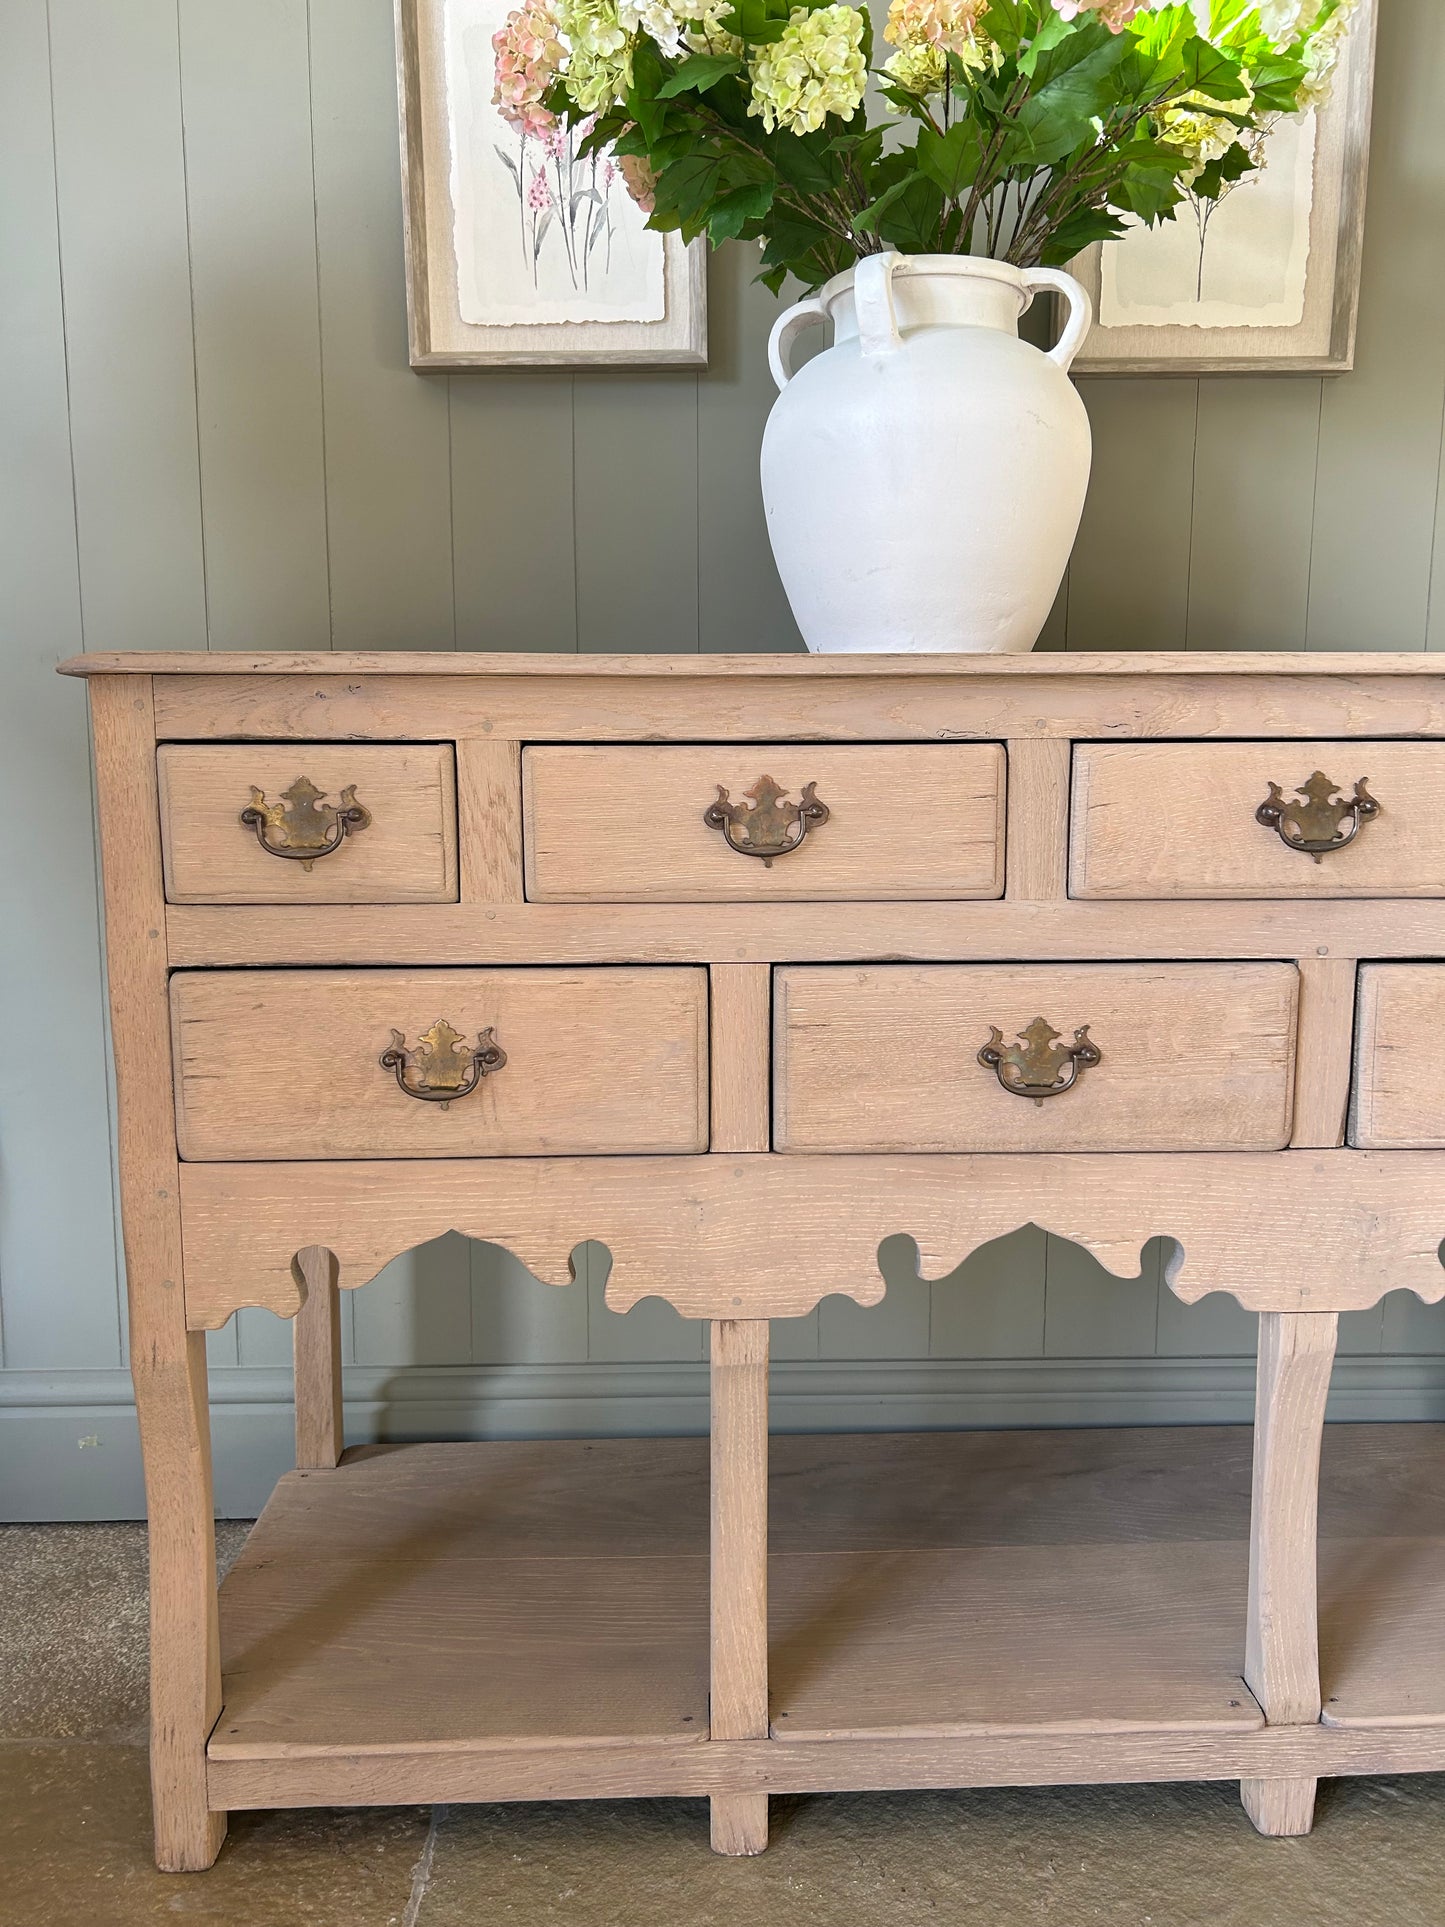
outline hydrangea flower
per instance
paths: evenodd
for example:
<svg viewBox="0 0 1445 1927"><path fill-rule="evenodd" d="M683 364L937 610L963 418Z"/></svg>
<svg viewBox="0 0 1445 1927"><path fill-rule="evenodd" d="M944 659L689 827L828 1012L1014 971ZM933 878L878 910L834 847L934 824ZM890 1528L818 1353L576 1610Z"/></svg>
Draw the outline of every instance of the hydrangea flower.
<svg viewBox="0 0 1445 1927"><path fill-rule="evenodd" d="M542 104L544 95L557 76L565 58L565 49L559 35L559 22L550 0L525 0L522 6L511 13L492 39L496 59L493 102L504 119L524 133L543 138L555 128L555 118Z"/></svg>
<svg viewBox="0 0 1445 1927"><path fill-rule="evenodd" d="M1185 189L1191 187L1208 165L1221 158L1240 139L1240 130L1230 121L1217 114L1191 107L1168 107L1156 117L1161 140L1188 156L1189 165L1180 178Z"/></svg>
<svg viewBox="0 0 1445 1927"><path fill-rule="evenodd" d="M580 51L598 57L618 56L628 47L630 37L621 20L617 0L559 0L558 20L573 57Z"/></svg>
<svg viewBox="0 0 1445 1927"><path fill-rule="evenodd" d="M1304 19L1310 0L1256 0L1262 30L1276 48L1282 48L1293 42Z"/></svg>
<svg viewBox="0 0 1445 1927"><path fill-rule="evenodd" d="M779 126L796 133L816 131L830 114L850 119L862 102L867 75L862 46L865 20L857 8L835 3L812 12L795 8L779 40L759 46L750 67L751 92L748 113L760 116L769 133Z"/></svg>
<svg viewBox="0 0 1445 1927"><path fill-rule="evenodd" d="M1051 0L1055 10L1066 20L1073 21L1082 11L1094 11L1112 33L1117 34L1123 31L1139 12L1149 9L1154 0Z"/></svg>
<svg viewBox="0 0 1445 1927"><path fill-rule="evenodd" d="M657 178L655 172L644 157L626 155L617 157L617 165L628 193L634 202L643 213L650 214L654 209Z"/></svg>
<svg viewBox="0 0 1445 1927"><path fill-rule="evenodd" d="M585 113L597 113L623 103L632 81L632 41L626 40L619 52L596 53L582 46L574 46L568 57L564 83L569 97Z"/></svg>
<svg viewBox="0 0 1445 1927"><path fill-rule="evenodd" d="M715 0L715 4L710 5L690 19L683 36L690 51L742 58L746 45L740 37L728 31L722 24L723 17L732 10L730 0Z"/></svg>
<svg viewBox="0 0 1445 1927"><path fill-rule="evenodd" d="M1337 10L1312 38L1305 54L1305 74L1296 97L1298 107L1303 111L1325 107L1332 95L1335 79L1349 30L1350 18L1357 0L1342 0Z"/></svg>
<svg viewBox="0 0 1445 1927"><path fill-rule="evenodd" d="M923 98L942 93L948 76L947 58L943 48L928 41L903 46L886 60L883 70L896 87L904 92Z"/></svg>
<svg viewBox="0 0 1445 1927"><path fill-rule="evenodd" d="M617 12L621 26L630 33L645 32L668 57L675 57L682 51L684 26L691 8L678 9L667 0L618 0Z"/></svg>

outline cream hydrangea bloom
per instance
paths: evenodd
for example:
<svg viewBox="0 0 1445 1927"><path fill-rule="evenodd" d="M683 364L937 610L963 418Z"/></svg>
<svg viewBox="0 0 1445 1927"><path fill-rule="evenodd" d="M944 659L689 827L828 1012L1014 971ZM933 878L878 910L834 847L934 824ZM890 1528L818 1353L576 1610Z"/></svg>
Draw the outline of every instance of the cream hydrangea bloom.
<svg viewBox="0 0 1445 1927"><path fill-rule="evenodd" d="M1240 131L1232 122L1218 115L1195 108L1172 107L1163 110L1157 117L1160 137L1170 146L1178 149L1189 158L1189 166L1180 178L1184 187L1191 187L1209 164L1221 158L1238 141Z"/></svg>
<svg viewBox="0 0 1445 1927"><path fill-rule="evenodd" d="M904 92L923 98L942 93L947 82L948 70L946 54L940 46L925 41L900 48L885 61L883 71L895 85Z"/></svg>
<svg viewBox="0 0 1445 1927"><path fill-rule="evenodd" d="M1300 0L1256 0L1262 30L1276 48L1288 46L1296 37L1308 11L1317 11L1318 0Z"/></svg>
<svg viewBox="0 0 1445 1927"><path fill-rule="evenodd" d="M692 10L689 5L679 9L666 0L618 0L617 10L620 25L629 33L646 32L665 54L674 58L682 51L684 26Z"/></svg>
<svg viewBox="0 0 1445 1927"><path fill-rule="evenodd" d="M779 40L759 46L750 65L751 92L748 113L760 116L769 133L779 126L796 133L816 131L830 113L849 119L862 102L868 72L862 49L864 17L856 8L835 3L812 12L795 8Z"/></svg>
<svg viewBox="0 0 1445 1927"><path fill-rule="evenodd" d="M722 24L723 17L732 10L730 0L717 0L714 4L692 17L684 31L683 38L689 49L695 52L743 57L745 44L741 37L728 31Z"/></svg>
<svg viewBox="0 0 1445 1927"><path fill-rule="evenodd" d="M1303 111L1323 109L1331 97L1356 0L1342 0L1338 9L1311 40L1305 56L1306 72L1296 97L1298 107Z"/></svg>
<svg viewBox="0 0 1445 1927"><path fill-rule="evenodd" d="M559 0L558 21L570 48L563 78L568 95L584 113L599 112L622 101L631 82L633 36L623 25L616 0Z"/></svg>

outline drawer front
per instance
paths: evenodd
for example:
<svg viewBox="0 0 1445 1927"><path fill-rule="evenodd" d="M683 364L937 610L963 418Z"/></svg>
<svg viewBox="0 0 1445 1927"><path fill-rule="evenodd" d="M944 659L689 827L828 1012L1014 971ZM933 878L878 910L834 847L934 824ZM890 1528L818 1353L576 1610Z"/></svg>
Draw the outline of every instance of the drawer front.
<svg viewBox="0 0 1445 1927"><path fill-rule="evenodd" d="M454 901L457 897L455 758L451 744L358 745L297 743L278 745L162 745L157 753L166 893L171 902L224 904L418 902ZM365 820L339 821L348 788Z"/></svg>
<svg viewBox="0 0 1445 1927"><path fill-rule="evenodd" d="M702 968L595 968L578 969L300 970L180 973L170 986L180 1155L193 1160L240 1160L512 1156L703 1151L707 1145L707 986ZM474 1061L477 1049L505 1053L501 1066ZM394 1032L403 1034L390 1065L379 1060L395 1046Z"/></svg>
<svg viewBox="0 0 1445 1927"><path fill-rule="evenodd" d="M782 1151L887 1152L1266 1150L1284 1147L1289 1139L1298 973L1292 964L793 966L776 973L774 1146ZM1084 1026L1100 1061L1056 1057ZM1036 1035L1032 1052L1019 1036L1042 1016L1058 1042ZM1018 1091L1072 1079L1071 1087L1039 1099ZM1005 1054L997 1065L981 1063L978 1053L992 1045Z"/></svg>
<svg viewBox="0 0 1445 1927"><path fill-rule="evenodd" d="M1445 964L1412 963L1363 966L1360 972L1354 1097L1349 1135L1351 1144L1370 1149L1445 1149Z"/></svg>
<svg viewBox="0 0 1445 1927"><path fill-rule="evenodd" d="M1338 740L1192 744L1080 744L1074 754L1070 894L1087 898L1274 898L1425 897L1445 895L1445 744ZM1315 855L1285 843L1284 835L1296 843L1350 837L1348 842ZM1350 806L1360 782L1379 812L1356 819ZM1299 793L1317 772L1327 778L1317 811ZM1274 785L1284 820L1260 822L1256 811L1274 802Z"/></svg>
<svg viewBox="0 0 1445 1927"><path fill-rule="evenodd" d="M603 748L539 746L523 752L527 895L541 902L998 898L1003 888L1004 752L999 744L821 746L774 744ZM799 816L809 786L824 815ZM759 785L770 780L784 795L773 802Z"/></svg>

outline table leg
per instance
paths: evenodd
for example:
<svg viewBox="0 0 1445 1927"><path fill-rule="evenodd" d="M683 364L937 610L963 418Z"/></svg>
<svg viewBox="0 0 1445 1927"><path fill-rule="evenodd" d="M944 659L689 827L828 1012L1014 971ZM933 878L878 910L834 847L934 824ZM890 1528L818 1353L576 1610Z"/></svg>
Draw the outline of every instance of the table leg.
<svg viewBox="0 0 1445 1927"><path fill-rule="evenodd" d="M335 1468L344 1445L341 1357L340 1301L337 1260L326 1247L312 1246L299 1251L294 1264L306 1291L293 1323L296 1462L298 1469Z"/></svg>
<svg viewBox="0 0 1445 1927"><path fill-rule="evenodd" d="M1261 1315L1257 1379L1245 1678L1271 1725L1316 1724L1322 1711L1318 1656L1317 1539L1319 1469L1324 1413L1337 1340L1337 1313L1267 1313ZM1258 1831L1271 1835L1300 1835L1311 1831L1317 1782L1312 1777L1242 1780L1240 1798Z"/></svg>
<svg viewBox="0 0 1445 1927"><path fill-rule="evenodd" d="M767 1604L767 1523L769 1323L764 1320L724 1321L711 1324L711 1484L710 1741L762 1739L768 1737ZM764 1792L741 1792L711 1796L711 1842L716 1851L734 1856L763 1852L768 1836L768 1795Z"/></svg>

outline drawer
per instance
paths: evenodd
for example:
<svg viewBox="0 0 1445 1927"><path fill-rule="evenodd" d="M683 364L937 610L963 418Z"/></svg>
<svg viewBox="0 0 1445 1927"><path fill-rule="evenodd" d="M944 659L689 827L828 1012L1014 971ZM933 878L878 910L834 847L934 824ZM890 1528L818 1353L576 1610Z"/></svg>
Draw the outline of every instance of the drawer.
<svg viewBox="0 0 1445 1927"><path fill-rule="evenodd" d="M455 759L451 744L166 744L157 751L166 896L171 902L216 904L438 902L457 899ZM367 821L342 826L337 818L348 788ZM254 807L261 822L242 821L242 812Z"/></svg>
<svg viewBox="0 0 1445 1927"><path fill-rule="evenodd" d="M180 1155L194 1160L239 1160L510 1156L701 1151L707 1136L707 984L701 967L573 969L365 970L279 970L177 973L170 989ZM506 1058L496 1069L474 1062L482 1032ZM402 1061L382 1066L396 1031L402 1033Z"/></svg>
<svg viewBox="0 0 1445 1927"><path fill-rule="evenodd" d="M1004 752L997 744L822 746L736 743L710 746L533 747L523 757L527 895L541 902L994 898L1003 889ZM798 811L810 787L825 816L802 819Z"/></svg>
<svg viewBox="0 0 1445 1927"><path fill-rule="evenodd" d="M1445 1148L1445 964L1410 963L1365 965L1360 972L1354 1096L1349 1136L1351 1144L1370 1149Z"/></svg>
<svg viewBox="0 0 1445 1927"><path fill-rule="evenodd" d="M782 1151L879 1152L1271 1150L1289 1142L1298 975L1293 964L1248 964L913 965L793 967L778 970L775 992L775 1148ZM979 1061L982 1048L1028 1050L1019 1035L1041 1018L1060 1037L1032 1036L1037 1049L997 1067ZM1084 1026L1100 1060L1090 1065L1057 1058ZM1001 1074L1013 1085L1073 1081L1071 1087L1038 1099L1001 1086Z"/></svg>
<svg viewBox="0 0 1445 1927"><path fill-rule="evenodd" d="M1445 742L1279 741L1241 743L1081 744L1074 751L1070 894L1086 898L1273 898L1424 897L1445 895ZM1344 812L1362 781L1379 812L1362 820L1349 843L1316 856L1285 845L1280 830L1256 816L1276 785L1284 807L1302 806L1281 825L1286 835L1318 841L1350 834L1353 818ZM1318 772L1326 779L1316 813L1298 793Z"/></svg>

